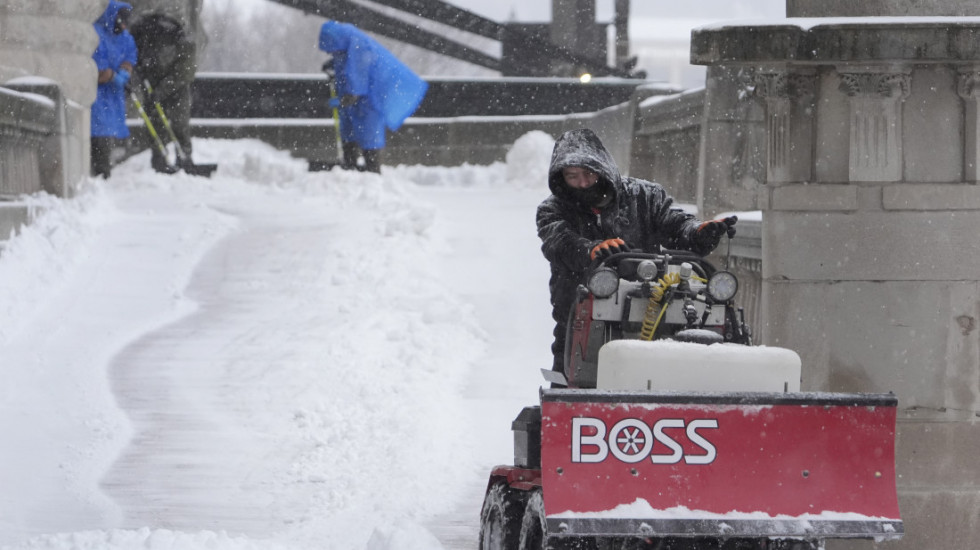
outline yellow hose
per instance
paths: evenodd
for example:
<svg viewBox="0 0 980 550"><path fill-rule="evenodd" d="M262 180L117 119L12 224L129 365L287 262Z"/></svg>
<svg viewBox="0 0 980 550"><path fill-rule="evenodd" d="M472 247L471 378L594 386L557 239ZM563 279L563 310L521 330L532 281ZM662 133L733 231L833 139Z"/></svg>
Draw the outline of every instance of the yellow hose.
<svg viewBox="0 0 980 550"><path fill-rule="evenodd" d="M666 306L661 307L657 313L657 306L659 306L664 294L669 287L680 283L681 279L679 273L668 273L655 284L651 290L651 295L648 302L641 328L640 339L644 341L651 341L662 318L666 310Z"/></svg>

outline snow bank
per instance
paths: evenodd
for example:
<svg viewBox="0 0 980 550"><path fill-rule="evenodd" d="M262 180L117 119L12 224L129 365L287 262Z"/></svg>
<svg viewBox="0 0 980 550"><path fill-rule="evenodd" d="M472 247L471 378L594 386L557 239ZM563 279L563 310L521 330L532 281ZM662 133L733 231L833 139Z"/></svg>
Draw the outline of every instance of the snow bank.
<svg viewBox="0 0 980 550"><path fill-rule="evenodd" d="M518 138L506 155L506 174L507 180L513 187L532 189L547 187L549 166L555 141L550 135L542 131L531 131Z"/></svg>
<svg viewBox="0 0 980 550"><path fill-rule="evenodd" d="M168 550L175 549L190 550L287 550L287 547L277 543L252 540L245 537L235 537L223 532L203 532L191 534L162 529L154 529L143 528L134 530L91 531L54 535L42 535L15 548L22 550Z"/></svg>
<svg viewBox="0 0 980 550"><path fill-rule="evenodd" d="M535 400L540 380L536 364L550 364L551 319L547 295L548 271L534 236L534 208L547 195L546 172L552 141L545 133L530 133L514 144L506 164L455 167L385 166L381 175L341 171L308 173L306 162L254 140L196 140L195 161L220 164L213 178L154 174L146 151L115 168L111 180L90 180L76 198L65 200L43 195L23 198L37 214L35 222L7 241L0 255L0 440L0 546L3 550L136 549L438 550L442 545L426 526L446 514L472 518L474 532L488 468L511 456L509 423L520 408ZM493 355L488 353L488 325L498 333Z"/></svg>
<svg viewBox="0 0 980 550"><path fill-rule="evenodd" d="M113 214L113 207L100 188L92 188L73 201L65 201L44 193L22 199L34 219L33 223L21 228L19 235L13 236L0 247L0 280L4 282L0 287L0 344L8 340L38 312L37 305L59 288L86 256L94 234Z"/></svg>

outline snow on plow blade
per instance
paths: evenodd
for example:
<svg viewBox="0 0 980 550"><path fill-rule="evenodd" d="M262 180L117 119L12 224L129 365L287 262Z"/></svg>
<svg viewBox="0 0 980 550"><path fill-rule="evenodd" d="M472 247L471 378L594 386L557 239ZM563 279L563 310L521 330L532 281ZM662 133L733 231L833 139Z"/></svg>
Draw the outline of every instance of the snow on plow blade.
<svg viewBox="0 0 980 550"><path fill-rule="evenodd" d="M597 390L542 390L541 472L548 534L555 536L618 536L866 538L885 539L901 538L903 531L896 494L894 445L897 400L892 394L616 392Z"/></svg>

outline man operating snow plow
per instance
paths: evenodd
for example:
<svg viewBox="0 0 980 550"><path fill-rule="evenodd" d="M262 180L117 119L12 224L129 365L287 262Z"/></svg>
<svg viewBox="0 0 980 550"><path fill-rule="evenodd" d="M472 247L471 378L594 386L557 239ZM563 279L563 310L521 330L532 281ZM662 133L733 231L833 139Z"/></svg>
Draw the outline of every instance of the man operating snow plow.
<svg viewBox="0 0 980 550"><path fill-rule="evenodd" d="M481 514L480 549L756 549L817 550L832 538L898 539L904 533L896 495L894 442L897 403L894 395L800 392L801 362L795 351L751 345L751 334L734 302L738 284L733 274L718 270L694 253L660 249L656 253L622 252L599 259L578 291L568 324L563 372L543 371L554 387L540 391L540 406L526 407L514 421L515 463L492 470Z"/></svg>

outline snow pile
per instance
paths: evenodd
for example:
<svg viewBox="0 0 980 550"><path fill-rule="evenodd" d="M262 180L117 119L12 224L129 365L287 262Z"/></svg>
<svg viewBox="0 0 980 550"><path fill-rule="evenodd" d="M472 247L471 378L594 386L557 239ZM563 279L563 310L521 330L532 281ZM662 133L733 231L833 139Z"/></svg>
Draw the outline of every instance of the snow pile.
<svg viewBox="0 0 980 550"><path fill-rule="evenodd" d="M543 187L547 189L548 173L555 139L545 132L536 130L529 132L518 138L506 156L506 179L512 187L532 189Z"/></svg>
<svg viewBox="0 0 980 550"><path fill-rule="evenodd" d="M121 550L149 548L433 550L442 546L424 525L438 514L456 513L459 501L481 496L489 467L509 455L509 420L537 392L537 367L550 358L546 265L534 237L534 209L547 189L499 197L504 167L385 167L382 175L340 171L308 173L305 162L253 140L196 142L195 161L220 163L212 179L152 173L146 151L116 168L110 181L92 180L76 199L64 200L43 196L26 199L39 211L38 221L7 242L0 257L1 440L0 548L7 550L90 548ZM413 181L451 189L485 188L501 205L485 224L513 215L518 222L504 222L518 237L497 238L483 226L464 227L469 214L456 215L453 195L437 195L449 205L441 210L419 198L421 187ZM464 275L473 298L498 306L489 321L509 342L489 367L474 368L487 351L486 321L446 278L447 268ZM511 266L506 276L468 267L471 260L502 267L498 254ZM475 532L479 504L465 504ZM490 384L497 380L515 386L504 393ZM541 309L531 317L521 312L526 303ZM498 393L510 399L503 408L493 404ZM520 347L528 333L534 354ZM472 386L483 392L474 407Z"/></svg>
<svg viewBox="0 0 980 550"><path fill-rule="evenodd" d="M382 168L384 176L412 182L420 186L430 187L469 188L485 188L498 186L505 182L506 166L502 163L495 163L488 166L483 166L466 164L456 167L428 166L410 166L402 165Z"/></svg>
<svg viewBox="0 0 980 550"><path fill-rule="evenodd" d="M99 188L92 188L73 201L63 201L46 194L25 197L24 201L34 217L34 222L21 228L19 235L0 243L0 280L4 282L0 287L0 345L8 340L37 313L37 305L58 288L86 256L93 234L106 218L112 216L112 206Z"/></svg>
<svg viewBox="0 0 980 550"><path fill-rule="evenodd" d="M375 530L368 542L366 550L430 550L442 548L438 540L427 530L415 524L402 521L390 526L382 527Z"/></svg>
<svg viewBox="0 0 980 550"><path fill-rule="evenodd" d="M286 546L273 542L251 540L245 537L232 536L226 533L204 532L193 534L177 532L166 529L154 529L143 528L134 530L92 531L58 535L42 535L16 547L25 550L108 550L112 549L129 550L168 550L172 549L189 550L287 550Z"/></svg>
<svg viewBox="0 0 980 550"><path fill-rule="evenodd" d="M457 167L425 166L409 166L403 165L382 168L384 176L409 181L421 186L432 187L452 187L494 188L501 187L510 189L536 190L548 193L547 179L552 151L555 141L549 134L536 130L527 133L517 139L508 151L505 163L494 163L488 166L482 166L465 164Z"/></svg>

